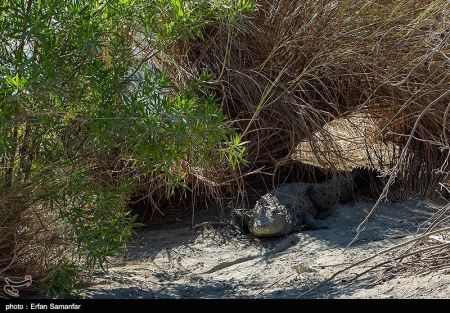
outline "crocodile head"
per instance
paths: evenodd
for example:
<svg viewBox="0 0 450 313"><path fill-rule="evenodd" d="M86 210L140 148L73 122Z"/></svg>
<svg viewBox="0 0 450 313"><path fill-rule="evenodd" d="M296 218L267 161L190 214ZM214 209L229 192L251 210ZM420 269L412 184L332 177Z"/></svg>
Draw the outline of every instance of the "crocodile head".
<svg viewBox="0 0 450 313"><path fill-rule="evenodd" d="M270 198L265 197L259 200L256 205L253 215L249 222L249 230L253 236L259 237L280 236L289 233L292 229L295 223L295 217L292 216L287 207Z"/></svg>

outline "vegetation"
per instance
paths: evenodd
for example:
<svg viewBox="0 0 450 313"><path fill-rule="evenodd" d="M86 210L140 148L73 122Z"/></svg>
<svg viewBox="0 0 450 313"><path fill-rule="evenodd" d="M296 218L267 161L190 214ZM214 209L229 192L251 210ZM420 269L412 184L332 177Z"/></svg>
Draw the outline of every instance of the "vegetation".
<svg viewBox="0 0 450 313"><path fill-rule="evenodd" d="M357 114L365 116L377 125L372 143L395 143L398 149L391 159L375 158L370 160L375 168L392 169L408 189L428 195L434 192L437 182L445 180L449 172L445 165L439 173L432 171L447 163L449 148L448 104L450 100L450 72L448 54L450 32L449 3L444 0L355 1L315 0L257 0L258 9L235 28L216 23L208 28L208 38L183 42L183 54L176 50L169 51L167 67L177 64L177 77L198 73L206 68L217 77L217 87L221 92L223 110L246 142L251 171L264 166L264 171L276 171L284 165L289 165L300 141L310 141L322 166L332 169L338 159L345 161L346 155L324 153L336 138L331 134L324 134L325 144L315 142L315 133L324 131L323 126L333 120ZM186 75L182 68L189 68ZM322 155L330 155L327 160Z"/></svg>
<svg viewBox="0 0 450 313"><path fill-rule="evenodd" d="M245 190L253 171L275 172L290 164L300 141L309 139L322 166L332 168L337 159L345 159L344 155L334 155L328 159L320 159L324 145L314 144L315 133L332 120L362 113L378 125L374 141L394 143L397 148L390 159L369 160L373 166L386 169L386 186L380 198L384 199L395 180L406 191L419 191L423 195L433 195L437 186L449 183L450 21L450 8L447 0L344 0L97 0L0 0L0 277L23 277L26 273L52 294L68 295L80 270L106 266L109 257L117 254L132 234L136 219L128 208L129 200L137 195L148 200L149 209L164 211L164 200L179 197L180 191L206 197ZM332 134L325 134L325 143L335 140Z"/></svg>
<svg viewBox="0 0 450 313"><path fill-rule="evenodd" d="M167 197L171 196L177 186L185 186L190 167L202 168L217 163L236 165L244 157L239 138L227 124L207 83L210 78L206 72L189 79L183 89L175 88L166 74L156 70L151 61L152 56L169 47L178 38L199 38L205 26L212 22L229 23L236 22L241 13L252 8L246 1L115 0L111 1L73 0L5 0L0 5L0 239L1 251L0 262L1 276L22 276L25 272L42 281L51 292L57 291L56 286L68 287L76 267L91 268L105 265L108 257L116 254L131 235L134 219L126 207L128 199L138 187L145 186L151 190L162 186Z"/></svg>
<svg viewBox="0 0 450 313"><path fill-rule="evenodd" d="M264 173L276 174L286 169L297 175L298 166L294 160L300 141L307 141L312 148L319 166L335 170L336 165L349 164L347 152L331 147L340 139L339 134L328 132L324 126L334 120L363 116L373 127L372 132L365 135L366 165L385 170L385 185L377 201L365 220L358 226L356 239L379 204L395 191L396 197L404 198L413 195L449 199L450 169L450 119L450 4L445 0L254 0L257 10L235 28L217 23L208 27L207 38L182 42L182 53L177 49L168 52L166 58L170 60L162 67L174 70L181 85L185 76L207 69L217 77L217 89L221 91L222 109L246 144L248 164L242 171L247 174L262 169ZM448 241L439 239L418 254L412 254L430 244L429 235L448 236L448 204L431 221L431 226L423 231L422 236L398 252L400 256L391 260L393 264L405 264L436 269L448 264ZM393 151L388 155L372 155L368 152L375 146L386 144ZM181 68L189 68L187 74Z"/></svg>

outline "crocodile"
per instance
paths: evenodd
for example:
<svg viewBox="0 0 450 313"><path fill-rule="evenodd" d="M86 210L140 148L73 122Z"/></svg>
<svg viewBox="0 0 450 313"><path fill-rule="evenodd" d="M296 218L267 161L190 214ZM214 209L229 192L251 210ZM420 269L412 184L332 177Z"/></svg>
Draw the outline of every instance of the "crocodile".
<svg viewBox="0 0 450 313"><path fill-rule="evenodd" d="M370 173L376 172L376 170L370 168L360 167L351 171L337 176L321 184L299 183L291 183L285 184L263 195L256 203L253 209L249 214L248 219L244 221L251 234L256 237L268 237L285 235L302 226L307 229L313 230L323 228L316 219L323 219L330 215L333 208L339 203L344 203L355 199L355 179Z"/></svg>

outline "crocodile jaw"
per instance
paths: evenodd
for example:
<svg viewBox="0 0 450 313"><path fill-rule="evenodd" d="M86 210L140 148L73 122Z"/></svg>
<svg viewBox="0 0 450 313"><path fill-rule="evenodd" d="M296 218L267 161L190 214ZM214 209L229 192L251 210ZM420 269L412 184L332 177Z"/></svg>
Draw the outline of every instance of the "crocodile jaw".
<svg viewBox="0 0 450 313"><path fill-rule="evenodd" d="M289 218L284 214L269 214L262 217L260 216L251 220L249 227L250 232L253 236L260 237L279 236L284 235L290 232L292 228L292 222L288 220Z"/></svg>

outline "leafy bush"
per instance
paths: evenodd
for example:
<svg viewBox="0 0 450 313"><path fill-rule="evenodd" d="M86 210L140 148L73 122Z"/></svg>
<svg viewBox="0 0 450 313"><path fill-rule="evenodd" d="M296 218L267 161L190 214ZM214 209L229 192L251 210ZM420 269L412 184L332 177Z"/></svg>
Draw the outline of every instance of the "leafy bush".
<svg viewBox="0 0 450 313"><path fill-rule="evenodd" d="M80 263L89 268L106 265L107 257L114 255L131 235L134 219L126 209L126 201L139 184L148 183L152 186L163 186L167 196L172 195L175 188L185 186L191 168L200 168L218 163L234 166L243 160L243 150L238 137L228 125L207 82L212 78L206 72L191 78L184 88L175 87L166 74L156 70L151 60L161 51L169 48L178 38L201 38L205 26L212 22L233 23L254 6L243 0L123 0L105 1L83 0L3 0L0 6L0 213L4 216L22 216L14 219L6 218L0 220L0 243L10 243L12 237L16 239L1 256L5 268L0 273L22 275L25 270L39 277L51 268L72 268L70 264Z"/></svg>

